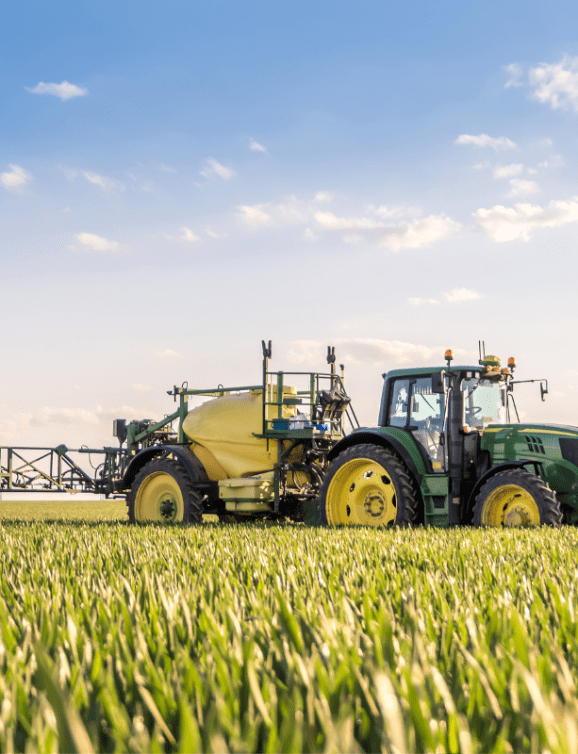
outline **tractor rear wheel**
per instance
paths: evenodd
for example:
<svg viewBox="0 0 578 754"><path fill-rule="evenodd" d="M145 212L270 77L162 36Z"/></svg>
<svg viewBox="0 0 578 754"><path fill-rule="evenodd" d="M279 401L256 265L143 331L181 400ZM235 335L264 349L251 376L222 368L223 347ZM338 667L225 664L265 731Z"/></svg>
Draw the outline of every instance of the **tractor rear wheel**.
<svg viewBox="0 0 578 754"><path fill-rule="evenodd" d="M510 527L517 526L548 525L559 526L562 522L562 514L559 503L554 493L539 476L520 468L498 472L485 483L476 497L473 520L474 526L503 526Z"/></svg>
<svg viewBox="0 0 578 754"><path fill-rule="evenodd" d="M174 460L165 458L157 458L146 463L136 476L127 499L128 513L130 522L187 523L200 523L202 519L202 510L200 496L195 492L191 479L181 464Z"/></svg>
<svg viewBox="0 0 578 754"><path fill-rule="evenodd" d="M322 525L344 525L389 526L414 524L417 519L418 497L415 486L408 471L401 461L388 449L372 444L362 444L346 449L332 461L322 483L319 499L319 518Z"/></svg>

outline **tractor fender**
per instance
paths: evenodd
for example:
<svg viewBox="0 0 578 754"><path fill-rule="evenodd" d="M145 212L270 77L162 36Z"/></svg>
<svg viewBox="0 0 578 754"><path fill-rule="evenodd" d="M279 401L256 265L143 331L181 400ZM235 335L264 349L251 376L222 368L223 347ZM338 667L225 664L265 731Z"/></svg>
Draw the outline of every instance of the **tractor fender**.
<svg viewBox="0 0 578 754"><path fill-rule="evenodd" d="M328 454L327 458L330 462L341 452L347 448L361 444L372 444L387 448L395 452L402 460L414 478L418 485L421 485L423 474L427 472L424 463L424 469L420 470L406 447L396 438L388 434L386 435L376 431L356 431L344 438L333 447Z"/></svg>
<svg viewBox="0 0 578 754"><path fill-rule="evenodd" d="M193 484L204 483L209 481L204 468L200 462L191 452L187 447L176 445L155 445L141 451L131 460L123 478L123 489L130 489L139 470L154 457L166 455L170 454L176 457L185 470Z"/></svg>
<svg viewBox="0 0 578 754"><path fill-rule="evenodd" d="M476 483L468 499L467 506L467 510L472 510L476 497L484 484L492 477L499 472L510 469L520 468L524 468L527 466L534 466L534 473L539 477L538 470L542 468L540 463L533 460L520 460L518 461L514 461L506 462L493 466L481 476Z"/></svg>

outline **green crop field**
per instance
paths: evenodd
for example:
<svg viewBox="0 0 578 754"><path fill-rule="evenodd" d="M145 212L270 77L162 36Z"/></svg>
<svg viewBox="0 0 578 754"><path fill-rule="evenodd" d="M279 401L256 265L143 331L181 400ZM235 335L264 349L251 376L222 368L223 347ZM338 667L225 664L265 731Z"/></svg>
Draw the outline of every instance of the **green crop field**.
<svg viewBox="0 0 578 754"><path fill-rule="evenodd" d="M331 530L299 526L229 525L206 524L198 527L131 527L120 520L125 510L103 512L106 520L33 521L19 508L11 520L2 502L0 561L2 580L0 608L0 751L157 751L212 752L293 751L570 752L578 750L577 530Z"/></svg>

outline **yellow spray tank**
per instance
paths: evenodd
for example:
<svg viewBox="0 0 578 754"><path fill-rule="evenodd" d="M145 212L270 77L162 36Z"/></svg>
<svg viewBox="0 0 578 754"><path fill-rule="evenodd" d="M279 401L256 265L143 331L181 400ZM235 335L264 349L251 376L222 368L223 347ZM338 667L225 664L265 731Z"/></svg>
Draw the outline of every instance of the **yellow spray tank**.
<svg viewBox="0 0 578 754"><path fill-rule="evenodd" d="M296 388L288 386L282 387L281 417L279 417L278 390L277 385L269 384L264 405L262 388L233 394L227 394L206 402L188 413L183 423L183 433L191 440L190 449L202 464L210 480L218 482L219 496L224 502L227 510L239 513L254 513L270 511L274 498L274 470L279 458L278 442L263 436L263 412L265 412L265 426L271 426L276 419L288 423L298 415L296 405L299 401ZM298 446L291 455L291 462L299 461L304 452L303 446ZM285 441L282 447L289 448L291 442Z"/></svg>
<svg viewBox="0 0 578 754"><path fill-rule="evenodd" d="M263 437L263 389L253 389L247 392L225 395L206 402L188 413L183 423L183 432L191 441L190 450L198 457L212 481L249 476L273 469L277 461L277 445ZM283 386L282 418L289 420L297 414L296 406L284 404L298 394L296 388ZM278 406L269 404L277 402L277 387L269 384L265 413L268 423L278 416Z"/></svg>

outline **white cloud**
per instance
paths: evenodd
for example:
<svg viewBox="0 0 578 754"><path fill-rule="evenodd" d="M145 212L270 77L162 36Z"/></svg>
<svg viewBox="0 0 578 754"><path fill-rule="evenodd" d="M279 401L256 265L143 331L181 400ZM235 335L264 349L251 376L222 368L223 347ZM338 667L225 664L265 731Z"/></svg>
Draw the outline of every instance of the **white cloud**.
<svg viewBox="0 0 578 754"><path fill-rule="evenodd" d="M264 146L257 142L253 139L251 139L249 147L249 150L263 153L267 153L267 149Z"/></svg>
<svg viewBox="0 0 578 754"><path fill-rule="evenodd" d="M560 167L565 165L564 159L561 155L557 154L552 154L548 159L538 164L538 167L548 169Z"/></svg>
<svg viewBox="0 0 578 754"><path fill-rule="evenodd" d="M32 180L32 176L20 166L15 164L9 164L9 171L0 174L0 181L5 189L20 191L28 183Z"/></svg>
<svg viewBox="0 0 578 754"><path fill-rule="evenodd" d="M132 385L132 388L140 392L146 392L152 390L152 386L139 383Z"/></svg>
<svg viewBox="0 0 578 754"><path fill-rule="evenodd" d="M293 224L306 223L310 220L310 212L308 207L295 196L288 196L285 202L280 203L274 207L274 211L278 215L278 219L282 222Z"/></svg>
<svg viewBox="0 0 578 754"><path fill-rule="evenodd" d="M0 444L7 445L15 445L22 444L23 438L29 429L29 424L33 414L17 414L10 419L4 418L0 419Z"/></svg>
<svg viewBox="0 0 578 754"><path fill-rule="evenodd" d="M493 172L493 177L497 179L502 178L509 178L520 175L523 171L524 165L522 164L509 164L511 165L504 166L496 165Z"/></svg>
<svg viewBox="0 0 578 754"><path fill-rule="evenodd" d="M122 183L113 179L88 171L83 171L82 174L85 179L91 183L99 187L104 191L108 193L113 193L118 190L122 191L126 188Z"/></svg>
<svg viewBox="0 0 578 754"><path fill-rule="evenodd" d="M0 441L9 444L21 443L23 437L32 431L38 433L37 427L43 427L49 425L82 426L101 426L113 419L121 417L131 420L146 416L156 422L160 417L155 412L143 407L137 408L124 405L109 409L103 409L99 404L92 410L77 408L43 406L34 412L14 414L11 419L0 419Z"/></svg>
<svg viewBox="0 0 578 754"><path fill-rule="evenodd" d="M513 197L522 196L528 196L539 192L539 186L535 181L525 180L514 178L510 180L510 188L509 196Z"/></svg>
<svg viewBox="0 0 578 754"><path fill-rule="evenodd" d="M450 293L442 293L448 303L452 303L480 299L481 297L479 293L473 290L462 288L460 289L456 288ZM413 297L408 298L408 302L414 306L429 305L439 305L439 300L432 298L426 298Z"/></svg>
<svg viewBox="0 0 578 754"><path fill-rule="evenodd" d="M510 79L506 83L504 88L515 87L523 86L523 82L520 81L523 71L522 67L517 63L513 63L505 67L505 69L510 75Z"/></svg>
<svg viewBox="0 0 578 754"><path fill-rule="evenodd" d="M119 247L119 243L115 241L111 241L105 238L97 236L97 235L84 232L76 235L76 237L80 243L96 251L117 251Z"/></svg>
<svg viewBox="0 0 578 754"><path fill-rule="evenodd" d="M181 230L183 234L179 239L185 241L192 243L200 241L200 237L196 236L192 230L185 226L179 229Z"/></svg>
<svg viewBox="0 0 578 754"><path fill-rule="evenodd" d="M245 205L239 206L240 213L238 215L242 220L245 223L253 227L255 227L272 224L272 217L264 211L264 204L252 205L254 206Z"/></svg>
<svg viewBox="0 0 578 754"><path fill-rule="evenodd" d="M370 205L367 210L373 213L384 219L388 219L399 214L412 215L419 214L420 210L415 207L392 206L390 207L384 205L376 207L372 205Z"/></svg>
<svg viewBox="0 0 578 754"><path fill-rule="evenodd" d="M56 96L60 98L64 101L75 97L88 95L88 90L77 86L66 81L64 81L60 84L39 82L36 87L32 88L25 87L29 92L37 94L46 94Z"/></svg>
<svg viewBox="0 0 578 754"><path fill-rule="evenodd" d="M227 233L218 233L215 231L209 226L208 225L205 229L206 234L210 237L214 239L218 239L227 237Z"/></svg>
<svg viewBox="0 0 578 754"><path fill-rule="evenodd" d="M401 248L415 248L448 236L462 226L444 215L432 216L406 223L396 227L392 225L391 219L394 215L414 217L421 211L415 207L367 205L361 214L343 215L319 208L319 201L329 201L333 196L319 191L312 201L303 201L294 196L290 196L280 203L269 202L252 205L239 205L237 215L244 223L253 227L286 225L290 224L303 226L304 237L308 240L316 240L323 232L343 232L342 240L346 243L357 244L364 240L376 243L382 235L381 245L397 250Z"/></svg>
<svg viewBox="0 0 578 754"><path fill-rule="evenodd" d="M477 292L473 290L465 288L454 288L451 293L445 293L443 294L449 303L453 303L480 299L481 295Z"/></svg>
<svg viewBox="0 0 578 754"><path fill-rule="evenodd" d="M554 64L543 63L529 70L529 84L535 87L533 96L541 102L550 104L553 109L566 109L570 108L578 111L578 57L573 58L566 55L560 63Z"/></svg>
<svg viewBox="0 0 578 754"><path fill-rule="evenodd" d="M30 423L33 425L43 426L50 423L65 424L69 425L74 424L90 424L95 425L100 423L101 419L97 413L84 409L56 408L45 406L32 416Z"/></svg>
<svg viewBox="0 0 578 754"><path fill-rule="evenodd" d="M114 419L121 417L129 420L146 418L153 421L158 421L162 418L157 412L146 407L134 407L126 405L122 405L108 409L104 409L99 406L97 408L97 412L102 421L108 422Z"/></svg>
<svg viewBox="0 0 578 754"><path fill-rule="evenodd" d="M390 248L396 251L407 248L418 248L450 236L459 230L463 226L458 222L444 215L432 215L426 218L420 219L391 231L385 234L380 241L380 246Z"/></svg>
<svg viewBox="0 0 578 754"><path fill-rule="evenodd" d="M530 145L534 148L550 147L553 145L553 141L551 138L547 137Z"/></svg>
<svg viewBox="0 0 578 754"><path fill-rule="evenodd" d="M224 166L216 160L212 158L207 158L205 161L205 167L200 171L200 175L208 178L216 176L224 180L228 180L234 176L235 172L231 169Z"/></svg>
<svg viewBox="0 0 578 754"><path fill-rule="evenodd" d="M333 213L328 211L324 212L318 211L314 215L316 221L323 227L329 230L348 230L356 228L365 229L373 229L383 227L382 223L363 217L338 217Z"/></svg>
<svg viewBox="0 0 578 754"><path fill-rule="evenodd" d="M158 352L155 355L160 358L176 358L174 357L180 358L181 354L171 349L165 349L164 351Z"/></svg>
<svg viewBox="0 0 578 754"><path fill-rule="evenodd" d="M542 228L556 227L569 223L578 222L578 196L569 200L551 201L546 208L526 203L518 203L513 207L508 207L497 205L489 209L480 208L472 215L475 219L484 229L489 238L499 243L519 239L525 241L529 241L535 231Z"/></svg>
<svg viewBox="0 0 578 754"><path fill-rule="evenodd" d="M318 202L330 202L334 198L334 194L330 192L324 191L318 191L315 195L313 201Z"/></svg>
<svg viewBox="0 0 578 754"><path fill-rule="evenodd" d="M342 241L347 244L358 245L363 239L362 233L364 236L366 231L355 231L351 234L346 234L342 236Z"/></svg>
<svg viewBox="0 0 578 754"><path fill-rule="evenodd" d="M433 360L439 362L445 349L439 346L431 347L399 341L392 341L368 338L366 339L335 339L330 342L335 346L340 361L354 363L390 364L395 365L413 364L422 363ZM319 341L310 341L303 340L292 342L288 360L293 363L300 363L307 362L316 363L323 359L327 345ZM465 352L459 349L454 349L454 353L464 354Z"/></svg>
<svg viewBox="0 0 578 754"><path fill-rule="evenodd" d="M456 139L454 143L458 145L471 145L480 148L490 147L496 151L496 152L516 148L518 145L506 137L491 137L486 134L475 135L463 134Z"/></svg>
<svg viewBox="0 0 578 754"><path fill-rule="evenodd" d="M69 180L74 181L79 174L79 172L76 168L69 168L64 166L59 165L58 168L65 176Z"/></svg>
<svg viewBox="0 0 578 754"><path fill-rule="evenodd" d="M283 202L276 204L268 202L251 205L242 205L236 208L241 211L236 215L245 223L253 227L289 224L297 225L300 224L305 225L309 223L311 219L311 206L300 200L296 196L292 195L287 197Z"/></svg>
<svg viewBox="0 0 578 754"><path fill-rule="evenodd" d="M176 173L177 171L176 169L161 162L157 163L155 163L155 164L159 171L169 173Z"/></svg>
<svg viewBox="0 0 578 754"><path fill-rule="evenodd" d="M419 306L425 304L437 305L439 302L438 300L431 298L424 299L422 298L410 297L412 298L408 298L408 303L409 303L415 306Z"/></svg>

